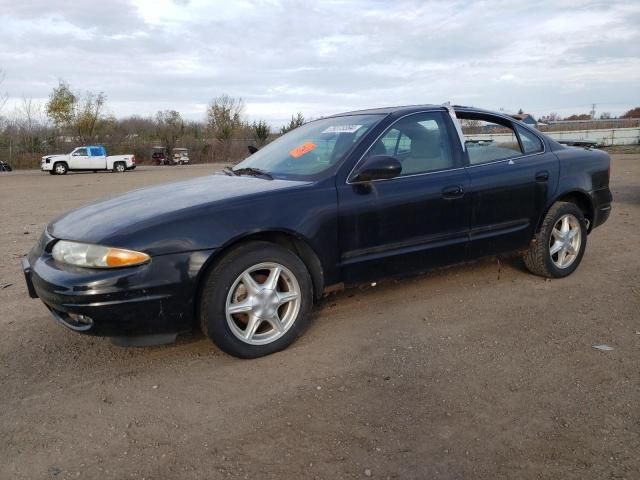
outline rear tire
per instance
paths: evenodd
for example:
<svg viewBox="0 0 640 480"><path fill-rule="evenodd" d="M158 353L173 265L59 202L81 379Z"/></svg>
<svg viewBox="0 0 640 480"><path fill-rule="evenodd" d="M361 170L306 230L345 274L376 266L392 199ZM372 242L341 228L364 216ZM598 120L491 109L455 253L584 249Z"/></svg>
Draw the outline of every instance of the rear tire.
<svg viewBox="0 0 640 480"><path fill-rule="evenodd" d="M256 358L282 350L298 338L309 324L313 293L311 277L303 261L288 249L268 242L258 241L243 244L229 252L206 274L200 298L199 314L202 331L222 350L231 355L242 358Z"/></svg>
<svg viewBox="0 0 640 480"><path fill-rule="evenodd" d="M550 278L560 278L568 276L576 270L580 263L585 252L587 240L587 232L586 221L583 213L576 204L568 202L557 202L551 208L547 214L540 229L535 236L527 252L523 258L526 267L531 273Z"/></svg>
<svg viewBox="0 0 640 480"><path fill-rule="evenodd" d="M124 163L120 162L116 162L114 165L114 171L120 173L124 173L126 170L126 166Z"/></svg>

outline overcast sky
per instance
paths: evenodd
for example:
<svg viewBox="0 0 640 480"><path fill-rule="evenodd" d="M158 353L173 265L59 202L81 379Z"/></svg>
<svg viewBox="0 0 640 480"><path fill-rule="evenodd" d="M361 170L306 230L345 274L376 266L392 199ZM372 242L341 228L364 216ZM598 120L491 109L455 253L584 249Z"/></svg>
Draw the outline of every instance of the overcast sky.
<svg viewBox="0 0 640 480"><path fill-rule="evenodd" d="M512 111L522 108L539 116L554 111L562 114L588 112L594 102L598 112L620 113L640 104L640 1L445 1L441 2L388 0L319 1L287 0L0 0L0 68L7 72L3 87L14 100L23 96L45 99L61 77L78 90L104 91L111 112L118 116L133 114L149 115L160 109L177 109L187 118L202 119L207 101L223 93L244 98L250 119L264 118L276 126L299 110L309 117L374 106L445 102Z"/></svg>

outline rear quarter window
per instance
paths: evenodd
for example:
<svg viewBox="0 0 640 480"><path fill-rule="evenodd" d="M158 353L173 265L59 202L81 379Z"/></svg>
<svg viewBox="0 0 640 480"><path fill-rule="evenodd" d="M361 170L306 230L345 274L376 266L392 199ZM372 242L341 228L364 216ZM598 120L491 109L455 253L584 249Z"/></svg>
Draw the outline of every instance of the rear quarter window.
<svg viewBox="0 0 640 480"><path fill-rule="evenodd" d="M536 153L543 151L543 146L542 142L536 135L524 128L519 125L516 125L516 130L520 138L521 143L525 154L529 154Z"/></svg>

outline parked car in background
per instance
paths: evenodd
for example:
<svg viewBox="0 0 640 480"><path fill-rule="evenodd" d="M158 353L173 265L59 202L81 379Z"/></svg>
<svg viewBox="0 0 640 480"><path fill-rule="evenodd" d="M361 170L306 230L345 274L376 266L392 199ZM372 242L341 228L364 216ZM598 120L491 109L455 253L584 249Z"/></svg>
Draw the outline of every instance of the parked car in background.
<svg viewBox="0 0 640 480"><path fill-rule="evenodd" d="M168 163L167 157L164 151L157 151L157 150L152 152L151 159L153 164L158 165L167 165Z"/></svg>
<svg viewBox="0 0 640 480"><path fill-rule="evenodd" d="M552 278L566 277L577 269L585 252L588 234L608 219L611 210L610 159L606 152L567 147L509 116L471 108L426 105L359 111L318 119L287 133L239 163L217 174L139 190L94 203L64 215L51 222L22 264L31 297L40 297L57 321L74 331L98 335L137 337L163 333L165 340L197 326L226 353L248 358L270 354L290 345L309 324L312 305L325 293L346 284L375 281L388 276L423 272L438 266L509 252L522 252L525 266L534 274Z"/></svg>
<svg viewBox="0 0 640 480"><path fill-rule="evenodd" d="M4 161L0 161L0 172L7 171L5 172L10 172L12 171L12 167L6 162Z"/></svg>
<svg viewBox="0 0 640 480"><path fill-rule="evenodd" d="M189 152L187 148L174 148L172 154L173 152L173 164L183 165L191 163L189 157Z"/></svg>
<svg viewBox="0 0 640 480"><path fill-rule="evenodd" d="M41 162L41 171L47 171L53 175L63 175L70 171L102 171L106 170L111 171L122 172L135 169L136 165L135 157L133 154L108 156L105 148L100 145L92 145L75 148L71 153L64 155L51 155L43 156Z"/></svg>

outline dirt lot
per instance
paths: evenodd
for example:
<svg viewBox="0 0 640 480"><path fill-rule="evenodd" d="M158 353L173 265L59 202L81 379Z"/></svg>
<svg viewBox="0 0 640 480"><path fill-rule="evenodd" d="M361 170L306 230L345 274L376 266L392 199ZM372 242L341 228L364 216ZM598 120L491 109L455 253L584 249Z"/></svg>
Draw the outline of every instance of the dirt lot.
<svg viewBox="0 0 640 480"><path fill-rule="evenodd" d="M37 172L0 173L0 331L0 479L124 478L304 478L529 479L640 478L640 155L619 155L614 158L612 188L616 201L610 221L591 235L582 267L570 278L550 282L526 273L520 261L488 259L401 281L382 281L375 287L348 290L325 301L315 312L315 321L304 337L284 352L260 360L242 361L224 355L199 334L180 339L177 346L122 350L106 339L80 336L56 324L39 301L28 299L18 262L53 216L97 197L142 186L208 173L212 166L151 167L124 174L72 174L58 178ZM604 353L591 346L606 343L615 349Z"/></svg>

